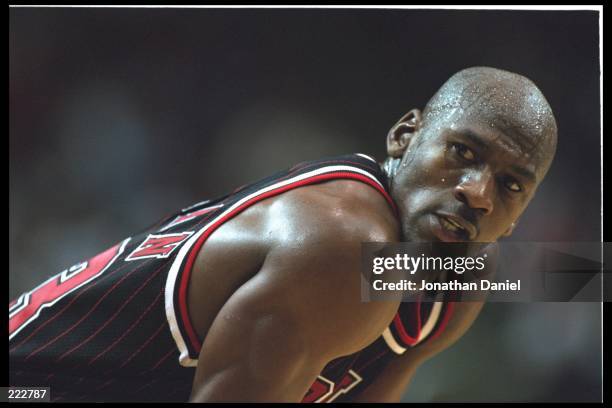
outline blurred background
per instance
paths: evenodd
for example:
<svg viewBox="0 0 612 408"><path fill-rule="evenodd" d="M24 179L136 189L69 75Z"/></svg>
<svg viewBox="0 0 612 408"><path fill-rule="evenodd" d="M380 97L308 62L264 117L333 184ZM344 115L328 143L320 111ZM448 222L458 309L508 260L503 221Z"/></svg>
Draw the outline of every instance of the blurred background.
<svg viewBox="0 0 612 408"><path fill-rule="evenodd" d="M450 75L468 66L487 65L516 72L531 78L546 95L556 115L559 129L558 153L549 174L511 239L521 241L600 241L600 136L598 14L593 11L516 11L248 9L222 10L200 9L9 8L9 296L13 298L52 275L107 248L184 206L225 193L300 161L359 151L384 160L386 131L410 108L421 108ZM422 366L404 397L404 401L599 401L601 397L601 305L596 303L488 303L471 330L457 344Z"/></svg>

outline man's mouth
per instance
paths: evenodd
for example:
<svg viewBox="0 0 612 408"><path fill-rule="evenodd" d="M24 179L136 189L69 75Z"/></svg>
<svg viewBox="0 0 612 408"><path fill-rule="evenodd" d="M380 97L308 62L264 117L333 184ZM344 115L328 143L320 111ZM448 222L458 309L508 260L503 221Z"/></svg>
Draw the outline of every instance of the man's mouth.
<svg viewBox="0 0 612 408"><path fill-rule="evenodd" d="M446 229L454 232L461 231L465 231L465 229L460 225L451 219L445 217L441 217L442 224Z"/></svg>
<svg viewBox="0 0 612 408"><path fill-rule="evenodd" d="M434 218L439 222L434 223L433 228L434 235L436 235L441 241L450 242L462 242L474 239L476 235L476 228L470 223L457 216L446 214L436 213Z"/></svg>

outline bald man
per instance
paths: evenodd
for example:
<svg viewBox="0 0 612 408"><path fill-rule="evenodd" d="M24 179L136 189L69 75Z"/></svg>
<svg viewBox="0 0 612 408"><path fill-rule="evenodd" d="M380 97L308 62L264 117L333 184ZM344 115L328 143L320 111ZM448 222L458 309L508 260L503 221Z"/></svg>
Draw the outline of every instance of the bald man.
<svg viewBox="0 0 612 408"><path fill-rule="evenodd" d="M433 302L362 302L360 292L361 242L493 242L510 234L545 176L555 153L557 129L552 111L539 89L524 76L492 68L474 67L453 75L428 102L424 110L412 109L391 128L386 139L388 158L380 165L368 155L354 154L302 163L218 199L201 202L168 217L142 233L130 237L91 259L67 269L11 302L9 331L10 385L50 386L53 400L128 401L297 401L312 402L351 401L399 401L417 367L455 342L466 332L482 308L483 302L456 302L444 292Z"/></svg>

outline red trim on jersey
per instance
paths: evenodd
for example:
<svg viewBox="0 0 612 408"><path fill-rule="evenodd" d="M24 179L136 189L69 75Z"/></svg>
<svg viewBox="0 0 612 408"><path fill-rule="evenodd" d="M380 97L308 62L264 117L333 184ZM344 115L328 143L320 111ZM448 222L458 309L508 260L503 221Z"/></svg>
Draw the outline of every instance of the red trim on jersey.
<svg viewBox="0 0 612 408"><path fill-rule="evenodd" d="M455 302L448 302L446 306L446 311L441 322L436 331L430 338L430 340L433 340L439 336L444 330L447 324L448 323L453 312Z"/></svg>
<svg viewBox="0 0 612 408"><path fill-rule="evenodd" d="M416 310L417 322L417 332L415 337L410 336L406 330L403 324L401 319L399 309L394 318L393 323L404 345L411 346L415 345L417 342L421 332L421 301L420 298L417 302Z"/></svg>
<svg viewBox="0 0 612 408"><path fill-rule="evenodd" d="M222 207L222 205L216 205L202 209L182 215L179 215L170 222L162 227L161 229L166 230L170 229L170 228L187 221L210 212L215 209Z"/></svg>
<svg viewBox="0 0 612 408"><path fill-rule="evenodd" d="M195 350L201 350L201 342L196 333L191 323L187 310L187 287L192 267L199 250L208 237L221 225L248 207L262 200L282 193L291 189L332 179L353 179L361 181L373 187L383 195L393 209L395 215L397 216L397 209L395 204L384 188L374 181L367 177L358 173L346 172L334 172L332 173L322 174L308 178L268 191L245 202L218 220L201 236L198 239L189 253L183 272L180 277L181 281L180 284L178 297L180 317L192 346Z"/></svg>

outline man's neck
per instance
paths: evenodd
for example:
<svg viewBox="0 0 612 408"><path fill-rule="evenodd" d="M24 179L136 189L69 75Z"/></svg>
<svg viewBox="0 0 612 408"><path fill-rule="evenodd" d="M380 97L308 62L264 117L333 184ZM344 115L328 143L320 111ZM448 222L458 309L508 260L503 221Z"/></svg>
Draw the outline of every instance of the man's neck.
<svg viewBox="0 0 612 408"><path fill-rule="evenodd" d="M382 170L386 175L389 181L389 185L391 185L395 175L400 166L401 160L400 158L387 157L381 165Z"/></svg>

